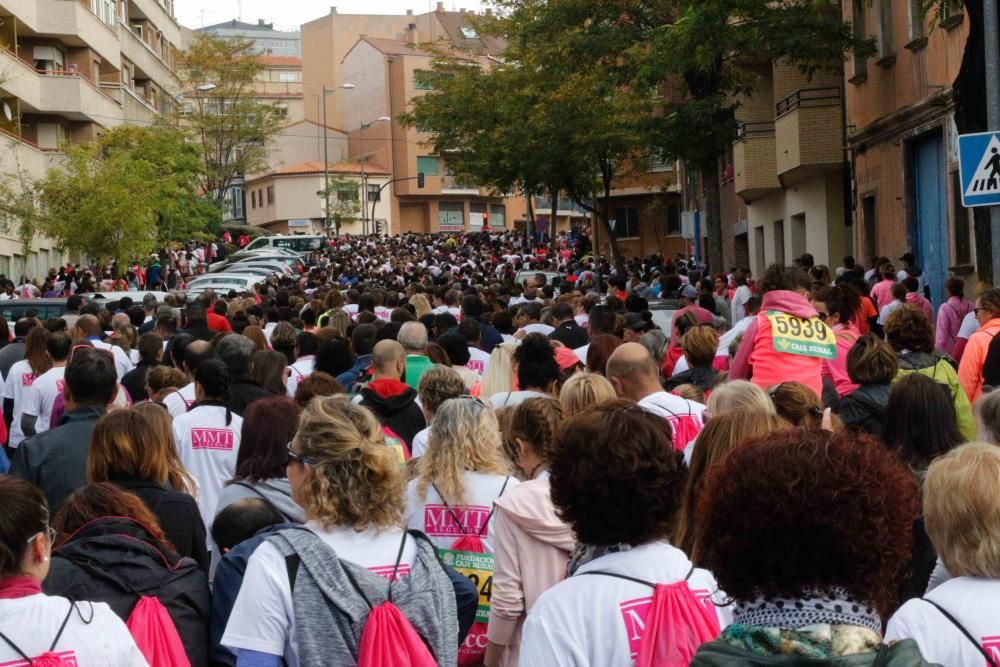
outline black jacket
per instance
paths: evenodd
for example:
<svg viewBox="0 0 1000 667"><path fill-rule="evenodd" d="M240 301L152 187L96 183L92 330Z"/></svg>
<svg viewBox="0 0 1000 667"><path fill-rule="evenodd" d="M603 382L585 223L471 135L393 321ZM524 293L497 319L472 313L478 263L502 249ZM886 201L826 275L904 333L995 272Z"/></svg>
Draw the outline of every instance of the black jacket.
<svg viewBox="0 0 1000 667"><path fill-rule="evenodd" d="M206 667L208 663L209 588L206 576L193 560L181 557L156 540L141 523L126 518L108 517L93 521L81 528L53 552L51 569L43 584L44 593L62 596L75 601L98 601L107 603L120 618L127 620L141 596L155 596L170 614L193 667Z"/></svg>
<svg viewBox="0 0 1000 667"><path fill-rule="evenodd" d="M838 415L846 426L868 433L881 439L890 390L890 384L878 384L876 385L864 385L842 398L836 411Z"/></svg>
<svg viewBox="0 0 1000 667"><path fill-rule="evenodd" d="M122 379L121 384L125 387L132 399L133 403L139 403L149 399L146 393L146 379L149 369L161 364L157 362L148 363L150 362L140 361L133 370L126 373Z"/></svg>
<svg viewBox="0 0 1000 667"><path fill-rule="evenodd" d="M196 501L188 494L166 488L153 482L134 480L114 480L115 484L140 498L151 512L155 514L166 537L174 546L178 555L194 559L206 574L209 572L210 560L206 545L206 531Z"/></svg>
<svg viewBox="0 0 1000 667"><path fill-rule="evenodd" d="M388 427L398 436L405 441L408 447L412 445L415 435L426 427L426 421L422 410L416 402L417 392L409 387L405 387L405 391L401 391L390 396L382 396L369 386L362 389L361 394L362 398L361 405L371 409L384 427Z"/></svg>
<svg viewBox="0 0 1000 667"><path fill-rule="evenodd" d="M228 408L237 415L242 416L250 404L257 400L265 398L272 398L273 394L256 383L248 377L244 375L234 375L230 381Z"/></svg>
<svg viewBox="0 0 1000 667"><path fill-rule="evenodd" d="M710 391L719 373L720 372L710 366L708 367L699 367L693 368L673 376L664 383L665 390L669 392L682 385L687 384L695 385L704 392Z"/></svg>
<svg viewBox="0 0 1000 667"><path fill-rule="evenodd" d="M48 500L50 510L54 514L70 494L87 484L86 471L91 436L97 421L105 414L105 409L95 406L83 406L66 413L60 420L58 427L36 435L22 442L17 449L11 465L10 474L28 481L41 488Z"/></svg>
<svg viewBox="0 0 1000 667"><path fill-rule="evenodd" d="M555 340L561 342L569 348L574 350L587 345L590 341L587 331L577 324L575 320L569 320L559 325L549 336L550 340Z"/></svg>

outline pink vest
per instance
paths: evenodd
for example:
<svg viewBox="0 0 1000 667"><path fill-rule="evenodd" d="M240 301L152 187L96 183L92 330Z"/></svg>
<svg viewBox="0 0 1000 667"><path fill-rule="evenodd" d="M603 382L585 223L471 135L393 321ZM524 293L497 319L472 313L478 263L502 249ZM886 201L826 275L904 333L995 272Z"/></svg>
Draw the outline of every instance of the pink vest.
<svg viewBox="0 0 1000 667"><path fill-rule="evenodd" d="M763 309L757 316L757 332L749 359L752 369L751 381L765 390L780 383L794 381L802 383L812 389L818 397L822 398L822 359L775 351L771 323Z"/></svg>

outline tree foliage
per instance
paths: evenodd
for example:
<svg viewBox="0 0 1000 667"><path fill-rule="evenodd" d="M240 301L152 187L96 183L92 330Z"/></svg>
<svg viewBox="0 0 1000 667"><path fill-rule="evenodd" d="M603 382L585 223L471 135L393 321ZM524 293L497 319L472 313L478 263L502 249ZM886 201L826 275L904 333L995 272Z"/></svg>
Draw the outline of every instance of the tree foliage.
<svg viewBox="0 0 1000 667"><path fill-rule="evenodd" d="M68 146L63 169L52 170L34 186L42 212L38 231L56 240L63 249L82 252L98 261L124 260L147 254L169 240L196 238L210 224L217 224L217 209L199 196L197 175L200 164L198 148L188 143L177 129L164 126L142 127L121 126L108 132L94 143Z"/></svg>
<svg viewBox="0 0 1000 667"><path fill-rule="evenodd" d="M182 57L178 71L185 97L176 108L176 122L188 131L201 148L202 166L199 178L202 191L220 203L237 176L262 171L267 165L268 143L284 122L273 106L258 102L255 81L265 66L250 39L222 39L199 32L190 47Z"/></svg>
<svg viewBox="0 0 1000 667"><path fill-rule="evenodd" d="M328 204L329 208L327 212L330 224L334 226L335 234L339 236L342 225L358 220L361 213L361 205L359 193L359 182L351 179L337 176L330 176L328 188L318 193L324 200L324 206Z"/></svg>
<svg viewBox="0 0 1000 667"><path fill-rule="evenodd" d="M32 245L39 233L44 214L39 201L36 183L26 171L17 163L13 174L0 175L0 230L18 240L22 262L22 276L27 274L27 260Z"/></svg>
<svg viewBox="0 0 1000 667"><path fill-rule="evenodd" d="M716 196L708 214L711 265L721 267L721 233L716 166L719 154L736 139L735 113L742 96L753 94L755 76L740 63L785 59L809 72L840 67L847 50L872 48L869 43L856 40L841 15L839 3L822 0L541 0L494 0L494 17L482 20L479 30L504 37L509 45L502 58L490 66L474 67L441 53L433 75L435 91L415 101L407 122L430 131L433 149L449 153L449 163L500 192L564 192L579 204L594 211L610 237L608 202L612 182L642 168L649 152L663 160L685 160L701 173Z"/></svg>

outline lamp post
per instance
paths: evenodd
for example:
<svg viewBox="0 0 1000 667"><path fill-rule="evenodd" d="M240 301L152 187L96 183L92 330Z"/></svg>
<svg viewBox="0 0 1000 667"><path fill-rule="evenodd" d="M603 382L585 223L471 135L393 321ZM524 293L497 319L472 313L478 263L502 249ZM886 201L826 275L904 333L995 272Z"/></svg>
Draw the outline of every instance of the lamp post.
<svg viewBox="0 0 1000 667"><path fill-rule="evenodd" d="M326 98L329 94L333 94L338 88L342 90L351 90L355 88L354 84L344 83L338 87L328 89L325 85L322 90L323 122L323 146L324 168L324 192L325 210L324 231L329 234L331 222L330 215L330 179L327 130L328 129L327 118L327 109Z"/></svg>
<svg viewBox="0 0 1000 667"><path fill-rule="evenodd" d="M360 145L362 176L362 198L361 202L363 235L367 235L369 230L367 216L367 190L368 186L366 168L366 156L364 150L364 132L378 123L391 121L391 118L387 116L382 116L369 123L361 123ZM373 213L372 224L372 228L374 228L374 215Z"/></svg>

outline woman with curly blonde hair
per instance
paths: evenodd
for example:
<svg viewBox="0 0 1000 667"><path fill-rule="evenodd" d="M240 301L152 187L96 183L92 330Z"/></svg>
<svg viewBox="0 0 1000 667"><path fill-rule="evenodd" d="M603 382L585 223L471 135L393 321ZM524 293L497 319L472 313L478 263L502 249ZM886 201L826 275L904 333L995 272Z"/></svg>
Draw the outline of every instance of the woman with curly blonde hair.
<svg viewBox="0 0 1000 667"><path fill-rule="evenodd" d="M251 557L221 644L236 650L239 664L279 664L283 656L288 665L357 664L361 632L370 610L391 599L421 636L437 664L456 664L459 627L455 588L427 537L402 529L404 475L393 452L385 443L380 424L368 409L354 405L345 397L315 398L303 411L298 431L288 447L287 474L295 501L305 509L306 527L281 530L258 547ZM337 592L337 604L329 603L329 591ZM298 566L288 567L290 556ZM308 613L309 624L301 623Z"/></svg>
<svg viewBox="0 0 1000 667"><path fill-rule="evenodd" d="M432 312L432 308L430 302L424 294L414 294L409 300L409 304L413 306L415 310L415 317L418 319Z"/></svg>
<svg viewBox="0 0 1000 667"><path fill-rule="evenodd" d="M498 422L493 410L480 400L470 397L460 397L443 402L435 414L426 452L418 463L418 477L410 482L407 490L406 519L407 526L425 532L439 548L450 549L457 538L465 536L480 536L487 552L492 553L492 509L494 501L517 484L503 450Z"/></svg>

